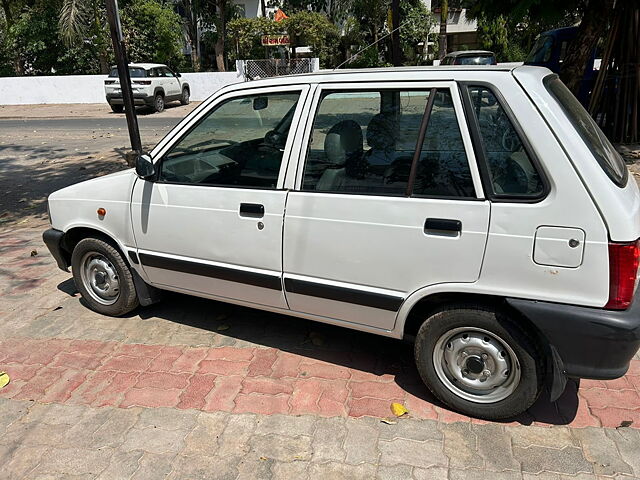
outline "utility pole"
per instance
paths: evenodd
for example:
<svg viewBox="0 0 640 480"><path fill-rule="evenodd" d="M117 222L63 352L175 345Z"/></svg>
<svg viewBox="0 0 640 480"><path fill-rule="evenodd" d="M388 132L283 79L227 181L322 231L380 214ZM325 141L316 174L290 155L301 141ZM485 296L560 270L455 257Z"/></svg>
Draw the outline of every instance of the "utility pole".
<svg viewBox="0 0 640 480"><path fill-rule="evenodd" d="M107 14L116 61L126 117L132 150L126 156L128 164L132 165L136 156L142 154L142 148L138 124L135 109L130 76L128 65L129 63L124 42L118 9L117 0L106 0L106 6Z"/></svg>
<svg viewBox="0 0 640 480"><path fill-rule="evenodd" d="M399 30L400 22L400 0L392 0L392 62L394 66L402 66L402 55L400 41L400 34Z"/></svg>

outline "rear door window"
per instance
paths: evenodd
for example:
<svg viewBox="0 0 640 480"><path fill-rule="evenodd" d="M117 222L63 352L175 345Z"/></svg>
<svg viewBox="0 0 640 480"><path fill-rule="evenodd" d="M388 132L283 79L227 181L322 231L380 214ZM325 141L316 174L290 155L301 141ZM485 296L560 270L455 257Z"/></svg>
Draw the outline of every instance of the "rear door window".
<svg viewBox="0 0 640 480"><path fill-rule="evenodd" d="M367 195L408 195L420 197L476 198L468 161L450 91L447 87L429 90L397 90L391 89L352 91L329 91L322 98L313 126L304 173L302 189L307 191L362 194ZM424 142L418 144L420 130L427 104L431 95L435 96L430 112ZM408 186L414 160L416 162L412 187Z"/></svg>
<svg viewBox="0 0 640 480"><path fill-rule="evenodd" d="M558 102L582 139L589 149L600 166L615 184L623 188L627 184L628 171L622 158L593 119L571 92L556 75L550 75L544 79L544 85L551 94Z"/></svg>

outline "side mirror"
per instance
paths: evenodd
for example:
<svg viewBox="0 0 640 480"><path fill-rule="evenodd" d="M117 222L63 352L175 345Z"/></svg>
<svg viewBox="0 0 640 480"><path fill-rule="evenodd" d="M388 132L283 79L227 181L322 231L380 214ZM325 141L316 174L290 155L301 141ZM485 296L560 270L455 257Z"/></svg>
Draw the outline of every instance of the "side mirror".
<svg viewBox="0 0 640 480"><path fill-rule="evenodd" d="M181 75L178 71L177 73L176 71L175 76L179 78L180 76L181 78Z"/></svg>
<svg viewBox="0 0 640 480"><path fill-rule="evenodd" d="M137 156L135 166L136 173L140 178L144 179L148 179L152 178L155 174L155 168L150 156L147 154L142 154Z"/></svg>

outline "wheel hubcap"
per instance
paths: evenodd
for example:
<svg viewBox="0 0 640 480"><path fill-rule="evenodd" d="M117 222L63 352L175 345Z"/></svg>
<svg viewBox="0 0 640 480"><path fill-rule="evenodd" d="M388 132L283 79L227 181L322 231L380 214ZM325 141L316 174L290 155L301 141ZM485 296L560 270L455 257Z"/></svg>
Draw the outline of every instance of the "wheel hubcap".
<svg viewBox="0 0 640 480"><path fill-rule="evenodd" d="M452 329L440 337L437 342L433 354L433 363L438 377L449 390L461 398L477 403L495 403L511 395L518 385L520 380L520 365L514 352L508 344L495 334L482 329L470 327Z"/></svg>
<svg viewBox="0 0 640 480"><path fill-rule="evenodd" d="M81 278L84 288L94 300L104 305L110 305L116 302L120 293L119 286L119 279L117 271L111 262L102 254L95 252L90 252L85 254L81 261Z"/></svg>

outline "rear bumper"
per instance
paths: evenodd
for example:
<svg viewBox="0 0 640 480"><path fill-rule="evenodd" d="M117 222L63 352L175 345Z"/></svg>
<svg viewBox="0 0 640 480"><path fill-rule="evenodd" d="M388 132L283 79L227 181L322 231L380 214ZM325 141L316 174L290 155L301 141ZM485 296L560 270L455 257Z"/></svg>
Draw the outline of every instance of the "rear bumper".
<svg viewBox="0 0 640 480"><path fill-rule="evenodd" d="M64 236L64 232L52 228L47 230L43 234L43 241L56 261L59 268L67 272L69 266L65 256L63 253L61 244Z"/></svg>
<svg viewBox="0 0 640 480"><path fill-rule="evenodd" d="M154 97L143 93L133 93L134 101L134 105L138 106L143 105L152 106L154 101ZM123 98L121 94L107 94L106 97L107 102L111 105L124 105Z"/></svg>
<svg viewBox="0 0 640 480"><path fill-rule="evenodd" d="M599 379L605 380L619 378L627 372L630 362L640 346L640 294L635 297L632 307L625 311L616 311L518 299L507 299L508 303L534 323L546 337L549 343L558 354L563 374L568 377Z"/></svg>

